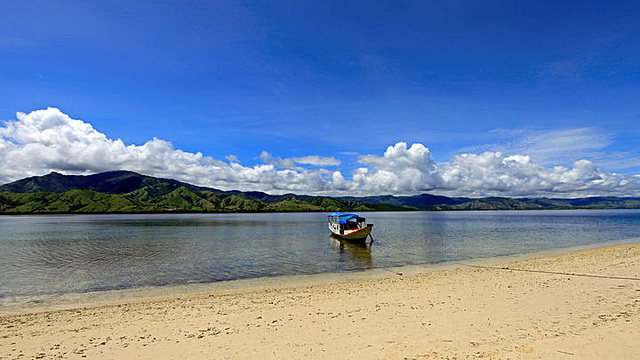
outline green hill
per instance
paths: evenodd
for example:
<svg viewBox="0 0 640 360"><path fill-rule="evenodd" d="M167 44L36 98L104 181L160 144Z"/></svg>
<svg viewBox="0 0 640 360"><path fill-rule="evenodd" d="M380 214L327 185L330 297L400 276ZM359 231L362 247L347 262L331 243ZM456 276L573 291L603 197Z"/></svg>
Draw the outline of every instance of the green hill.
<svg viewBox="0 0 640 360"><path fill-rule="evenodd" d="M215 189L195 186L170 179L161 179L125 171L110 172L86 176L65 175L54 173L38 177L31 177L0 186L0 213L9 214L52 213L131 213L176 212L252 212L331 211L393 210L404 210L408 208L386 205L366 204L356 201L293 194L271 195L259 192L222 191Z"/></svg>
<svg viewBox="0 0 640 360"><path fill-rule="evenodd" d="M499 197L490 197L469 201L459 204L448 206L447 209L454 210L534 210L543 209L542 205L525 202L514 199Z"/></svg>
<svg viewBox="0 0 640 360"><path fill-rule="evenodd" d="M54 213L126 213L159 212L246 212L339 211L454 210L512 210L569 209L640 208L640 198L624 197L593 197L568 199L550 198L527 198L515 199L503 197L488 197L478 199L421 194L413 196L394 196L342 197L338 198L292 194L272 195L260 192L224 191L217 189L197 186L170 179L162 179L126 171L112 171L88 176L65 175L54 172L43 176L30 177L0 186L0 213L9 214Z"/></svg>
<svg viewBox="0 0 640 360"><path fill-rule="evenodd" d="M88 190L71 190L64 193L47 193L43 192L33 193L10 193L6 192L0 193L0 212L5 213L96 213L119 212L135 212L139 209L139 205L122 195L108 194L101 193Z"/></svg>
<svg viewBox="0 0 640 360"><path fill-rule="evenodd" d="M340 197L339 199L356 201L377 204L390 204L396 206L407 207L419 210L525 210L550 209L640 209L640 198L636 197L592 197L564 199L560 198L524 198L488 197L476 199L463 197L450 197L425 194L412 196L393 196L389 195L361 197Z"/></svg>
<svg viewBox="0 0 640 360"><path fill-rule="evenodd" d="M31 177L19 180L0 186L0 192L30 193L39 192L64 193L71 190L80 189L90 190L103 193L116 194L122 194L131 192L135 190L148 187L170 191L180 187L185 187L195 191L218 191L220 190L196 186L171 179L164 179L143 175L129 171L112 171L90 175L65 175L54 172L47 175Z"/></svg>

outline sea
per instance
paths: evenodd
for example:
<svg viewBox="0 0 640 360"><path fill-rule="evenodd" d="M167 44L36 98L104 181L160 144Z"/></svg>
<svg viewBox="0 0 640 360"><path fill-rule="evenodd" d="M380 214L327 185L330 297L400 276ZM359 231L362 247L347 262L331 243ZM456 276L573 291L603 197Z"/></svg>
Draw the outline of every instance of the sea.
<svg viewBox="0 0 640 360"><path fill-rule="evenodd" d="M282 276L362 271L411 265L423 265L520 254L529 254L560 249L638 242L640 237L640 210L544 210L536 211L384 212L359 213L373 224L373 241L366 244L355 244L331 238L326 222L328 213L190 214L116 215L54 215L0 216L0 307L50 296L176 285L212 283L233 280Z"/></svg>

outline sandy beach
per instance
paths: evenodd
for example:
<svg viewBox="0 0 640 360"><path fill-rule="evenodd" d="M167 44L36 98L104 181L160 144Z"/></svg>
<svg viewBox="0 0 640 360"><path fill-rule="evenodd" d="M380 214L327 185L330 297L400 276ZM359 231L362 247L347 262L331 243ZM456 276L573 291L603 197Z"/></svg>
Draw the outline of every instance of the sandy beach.
<svg viewBox="0 0 640 360"><path fill-rule="evenodd" d="M204 358L227 359L301 359L477 359L640 359L640 244L607 247L507 263L457 263L455 269L435 271L379 271L357 276L282 283L276 285L262 284L158 298L0 316L0 359L179 359Z"/></svg>

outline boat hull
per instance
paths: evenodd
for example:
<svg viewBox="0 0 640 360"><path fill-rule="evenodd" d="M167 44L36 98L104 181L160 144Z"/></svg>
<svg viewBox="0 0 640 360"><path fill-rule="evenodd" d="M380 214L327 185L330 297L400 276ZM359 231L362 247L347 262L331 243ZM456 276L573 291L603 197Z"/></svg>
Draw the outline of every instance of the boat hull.
<svg viewBox="0 0 640 360"><path fill-rule="evenodd" d="M339 238L347 240L365 240L370 234L374 225L369 223L366 227L358 229L348 230L344 230L344 233L341 234L340 232L331 228L330 229L333 235Z"/></svg>

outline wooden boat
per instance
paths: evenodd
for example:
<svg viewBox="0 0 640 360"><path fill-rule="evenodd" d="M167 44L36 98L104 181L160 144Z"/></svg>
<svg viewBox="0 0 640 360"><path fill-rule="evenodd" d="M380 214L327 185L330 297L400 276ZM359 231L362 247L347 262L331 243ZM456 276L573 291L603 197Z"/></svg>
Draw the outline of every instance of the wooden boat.
<svg viewBox="0 0 640 360"><path fill-rule="evenodd" d="M373 224L367 224L366 219L355 214L337 212L333 212L328 217L328 227L334 236L347 240L365 240L371 233Z"/></svg>

